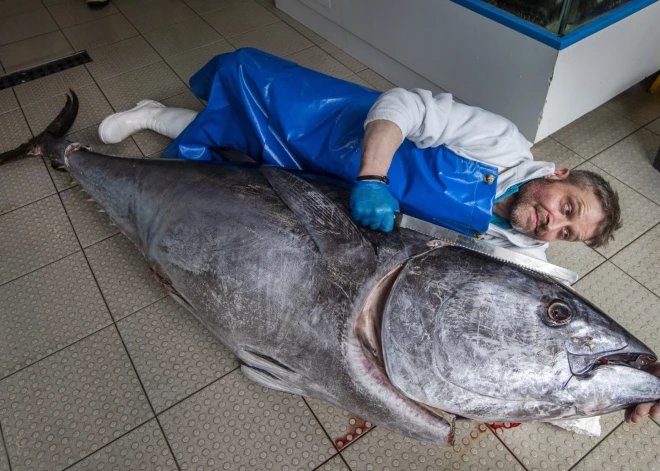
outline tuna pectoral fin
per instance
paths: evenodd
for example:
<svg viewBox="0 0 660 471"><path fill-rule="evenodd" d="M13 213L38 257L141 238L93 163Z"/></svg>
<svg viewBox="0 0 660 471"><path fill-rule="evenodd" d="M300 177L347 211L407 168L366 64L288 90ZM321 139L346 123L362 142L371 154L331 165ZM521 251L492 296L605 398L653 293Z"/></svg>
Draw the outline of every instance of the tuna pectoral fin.
<svg viewBox="0 0 660 471"><path fill-rule="evenodd" d="M302 377L290 368L267 356L253 351L242 348L237 354L240 360L246 364L241 367L241 371L250 379L266 387L293 394L304 395L304 391L296 384L302 384Z"/></svg>
<svg viewBox="0 0 660 471"><path fill-rule="evenodd" d="M276 193L301 222L305 227L321 253L336 260L341 260L348 257L353 265L375 259L375 248L363 235L347 213L324 194L311 184L289 171L272 167L262 166L259 171L265 176Z"/></svg>
<svg viewBox="0 0 660 471"><path fill-rule="evenodd" d="M271 374L261 370L253 368L247 365L242 365L241 368L242 373L250 380L258 384L268 388L296 395L305 395L305 392L301 389L272 375Z"/></svg>

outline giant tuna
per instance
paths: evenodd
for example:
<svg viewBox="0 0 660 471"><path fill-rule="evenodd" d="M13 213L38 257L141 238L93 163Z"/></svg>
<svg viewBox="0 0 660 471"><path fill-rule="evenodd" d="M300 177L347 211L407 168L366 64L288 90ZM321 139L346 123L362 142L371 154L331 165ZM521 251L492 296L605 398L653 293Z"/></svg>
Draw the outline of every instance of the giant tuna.
<svg viewBox="0 0 660 471"><path fill-rule="evenodd" d="M123 158L98 154L58 138L70 123L77 104L75 96L48 130L17 151L0 156L0 161L17 159L20 154L44 154L54 165L66 169L141 252L165 288L242 361L241 371L250 379L269 388L328 401L371 422L401 434L438 444L452 444L455 416L484 421L521 422L592 416L660 398L660 379L637 368L657 359L651 350L579 294L548 276L504 263L409 230L398 229L386 234L355 226L346 209L350 190L332 180L275 168L241 164L209 165L187 161Z"/></svg>

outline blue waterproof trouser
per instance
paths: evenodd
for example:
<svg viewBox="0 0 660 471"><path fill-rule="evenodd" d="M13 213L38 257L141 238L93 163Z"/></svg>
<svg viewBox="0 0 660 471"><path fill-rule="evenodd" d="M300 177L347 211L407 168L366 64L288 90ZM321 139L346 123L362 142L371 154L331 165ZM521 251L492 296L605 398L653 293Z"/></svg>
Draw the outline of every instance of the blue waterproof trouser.
<svg viewBox="0 0 660 471"><path fill-rule="evenodd" d="M207 106L165 151L163 157L199 160L220 160L213 148L231 148L244 153L264 164L325 174L352 184L359 171L362 143L364 136L363 124L368 112L381 93L319 73L255 49L242 49L215 57L189 80L195 96L208 102ZM404 213L471 235L475 232L486 232L490 221L497 184L497 168L459 156L444 146L422 149L405 139L394 156L388 175L392 194L399 200Z"/></svg>

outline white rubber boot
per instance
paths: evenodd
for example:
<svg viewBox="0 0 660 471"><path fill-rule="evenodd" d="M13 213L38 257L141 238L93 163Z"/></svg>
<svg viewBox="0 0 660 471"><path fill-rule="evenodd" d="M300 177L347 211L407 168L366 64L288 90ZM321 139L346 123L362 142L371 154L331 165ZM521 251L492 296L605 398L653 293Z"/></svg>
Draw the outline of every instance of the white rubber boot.
<svg viewBox="0 0 660 471"><path fill-rule="evenodd" d="M105 144L117 144L131 135L142 130L148 129L173 139L177 137L193 120L196 116L197 112L190 110L178 108L169 108L157 102L150 100L141 100L135 108L108 116L102 122L99 127L99 137Z"/></svg>

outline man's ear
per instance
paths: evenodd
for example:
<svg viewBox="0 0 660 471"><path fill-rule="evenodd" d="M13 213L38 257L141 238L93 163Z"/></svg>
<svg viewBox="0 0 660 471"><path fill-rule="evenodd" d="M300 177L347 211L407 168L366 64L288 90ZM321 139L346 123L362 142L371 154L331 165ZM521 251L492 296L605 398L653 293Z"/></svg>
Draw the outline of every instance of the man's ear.
<svg viewBox="0 0 660 471"><path fill-rule="evenodd" d="M554 173L546 176L543 178L550 180L562 180L566 179L569 175L571 171L567 168L556 168Z"/></svg>

